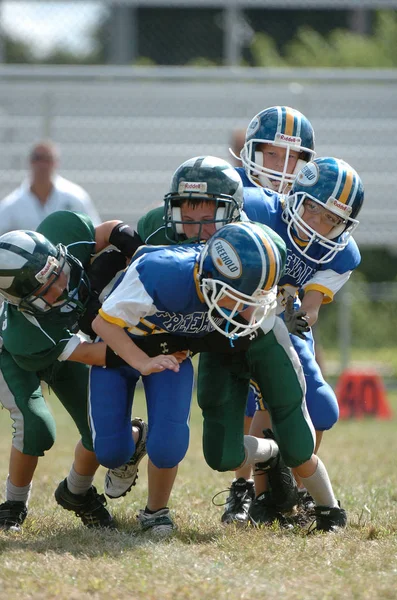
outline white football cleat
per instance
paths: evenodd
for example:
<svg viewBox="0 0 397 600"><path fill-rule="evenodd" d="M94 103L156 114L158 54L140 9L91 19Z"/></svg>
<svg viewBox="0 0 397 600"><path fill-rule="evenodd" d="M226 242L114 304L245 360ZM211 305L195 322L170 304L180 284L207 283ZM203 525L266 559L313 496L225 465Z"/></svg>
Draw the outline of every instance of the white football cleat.
<svg viewBox="0 0 397 600"><path fill-rule="evenodd" d="M126 495L136 483L138 476L138 470L139 464L146 454L146 442L148 430L148 426L141 418L134 418L132 421L132 427L137 427L140 431L134 454L128 462L117 468L108 470L105 476L104 490L107 496L112 499L119 498Z"/></svg>

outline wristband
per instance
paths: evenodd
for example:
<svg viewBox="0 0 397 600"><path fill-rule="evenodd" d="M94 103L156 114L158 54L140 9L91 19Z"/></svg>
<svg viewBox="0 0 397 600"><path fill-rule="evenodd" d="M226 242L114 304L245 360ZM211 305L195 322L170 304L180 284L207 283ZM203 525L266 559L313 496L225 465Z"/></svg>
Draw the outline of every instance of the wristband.
<svg viewBox="0 0 397 600"><path fill-rule="evenodd" d="M106 351L105 364L106 368L118 368L124 366L129 366L128 363L127 363L108 346L106 346Z"/></svg>
<svg viewBox="0 0 397 600"><path fill-rule="evenodd" d="M121 222L112 229L109 239L110 244L116 247L125 257L131 258L136 251L144 243L137 232L133 231L131 227L128 224Z"/></svg>

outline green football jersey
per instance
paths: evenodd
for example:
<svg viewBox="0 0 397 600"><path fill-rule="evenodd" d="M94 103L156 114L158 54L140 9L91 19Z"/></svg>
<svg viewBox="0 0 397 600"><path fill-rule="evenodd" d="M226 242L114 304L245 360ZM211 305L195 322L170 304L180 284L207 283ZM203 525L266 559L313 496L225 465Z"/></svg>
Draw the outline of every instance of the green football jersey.
<svg viewBox="0 0 397 600"><path fill-rule="evenodd" d="M164 208L161 206L150 211L138 220L137 230L140 237L144 242L145 244L154 245L170 245L172 242L166 237L165 232L164 212Z"/></svg>
<svg viewBox="0 0 397 600"><path fill-rule="evenodd" d="M80 313L78 308L71 310L69 306L38 315L31 315L19 310L14 306L4 302L0 319L1 332L4 346L21 368L31 371L39 371L49 366L58 359L73 336L78 330L78 320ZM41 233L55 245L61 243L67 247L68 253L77 259L84 268L88 267L95 250L95 228L90 218L86 215L65 211L58 211L48 216L39 226L37 231ZM69 289L73 289L77 286L80 275L72 268Z"/></svg>

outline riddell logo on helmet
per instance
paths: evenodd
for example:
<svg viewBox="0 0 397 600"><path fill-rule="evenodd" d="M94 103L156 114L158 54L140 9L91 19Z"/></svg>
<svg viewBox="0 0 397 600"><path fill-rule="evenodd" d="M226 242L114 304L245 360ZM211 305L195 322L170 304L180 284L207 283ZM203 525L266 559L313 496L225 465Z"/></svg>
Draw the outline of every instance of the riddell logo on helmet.
<svg viewBox="0 0 397 600"><path fill-rule="evenodd" d="M231 279L236 279L240 277L242 273L242 269L240 260L234 248L225 239L218 239L212 246L210 252L214 265L221 274Z"/></svg>
<svg viewBox="0 0 397 600"><path fill-rule="evenodd" d="M335 198L334 197L330 197L326 202L326 206L342 215L343 216L350 215L352 208L348 205L342 203Z"/></svg>
<svg viewBox="0 0 397 600"><path fill-rule="evenodd" d="M183 181L185 182L180 182L178 188L178 194L195 192L198 193L206 193L207 191L207 182L189 182Z"/></svg>
<svg viewBox="0 0 397 600"><path fill-rule="evenodd" d="M278 142L286 142L295 145L300 146L301 144L301 138L299 137L293 136L289 136L285 134L281 133L277 133L275 137L275 141Z"/></svg>
<svg viewBox="0 0 397 600"><path fill-rule="evenodd" d="M48 256L45 266L37 273L36 273L35 277L39 283L43 284L47 283L48 280L54 271L59 267L59 263L57 259L53 256Z"/></svg>

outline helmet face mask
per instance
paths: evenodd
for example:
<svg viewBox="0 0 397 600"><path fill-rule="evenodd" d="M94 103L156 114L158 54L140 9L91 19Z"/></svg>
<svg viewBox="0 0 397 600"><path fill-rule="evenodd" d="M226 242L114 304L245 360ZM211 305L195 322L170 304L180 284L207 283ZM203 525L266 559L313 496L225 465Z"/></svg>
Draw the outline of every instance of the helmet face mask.
<svg viewBox="0 0 397 600"><path fill-rule="evenodd" d="M201 241L203 226L213 223L216 231L227 224L240 219L243 203L243 188L241 180L238 174L230 164L218 158L210 156L203 156L190 159L181 165L175 172L171 181L170 192L164 197L165 207L164 219L166 224L165 231L167 238L171 241L185 241L188 237L185 230L186 226L198 225L198 231L193 237L189 235L189 241ZM203 220L184 220L182 214L183 207L187 206L193 208L207 205L213 207L212 218Z"/></svg>
<svg viewBox="0 0 397 600"><path fill-rule="evenodd" d="M35 277L41 284L35 291L21 299L18 307L26 312L36 313L47 312L56 306L62 305L63 301L58 297L55 303L50 303L45 297L48 293L53 285L57 282L63 273L66 275L66 287L69 283L70 273L70 267L66 262L66 249L60 246L57 258L51 255L48 258L42 274L37 273Z"/></svg>
<svg viewBox="0 0 397 600"><path fill-rule="evenodd" d="M21 311L38 316L56 310L62 310L68 312L77 308L84 309L77 297L82 283L88 285L82 265L68 253L66 248L60 244L55 247L43 236L37 232L25 231L12 231L0 237L0 293L9 303L18 307ZM60 295L51 302L45 297L62 275L64 279L65 285L63 292L61 289L63 285L59 286ZM74 267L78 267L80 274L78 285L69 293L69 286L71 273Z"/></svg>
<svg viewBox="0 0 397 600"><path fill-rule="evenodd" d="M233 288L227 284L223 282L209 278L203 278L201 282L201 288L205 301L209 308L208 313L209 320L215 329L227 337L233 339L249 335L254 331L259 328L268 315L270 310L274 307L277 300L277 293L275 288L269 291L257 292L253 296L249 296L239 293L237 294ZM249 318L246 322L236 320L239 314L247 310L248 308L252 308ZM234 304L233 308L228 309L220 303L226 299L230 300ZM220 318L226 321L226 325L223 329L219 323Z"/></svg>
<svg viewBox="0 0 397 600"><path fill-rule="evenodd" d="M276 304L277 284L283 270L283 261L280 253L272 238L266 234L266 228L257 224L243 222L230 224L214 234L201 251L198 271L201 291L205 301L209 308L208 317L214 328L227 337L231 339L248 335L260 326ZM237 320L239 313L244 311L250 308L248 320Z"/></svg>
<svg viewBox="0 0 397 600"><path fill-rule="evenodd" d="M285 207L282 219L288 224L287 233L294 247L305 257L318 264L325 264L329 262L341 251L346 247L353 232L359 224L357 216L362 206L364 198L363 186L360 178L354 169L344 161L330 157L316 159L305 166L298 175L289 194L285 199ZM331 224L327 234L322 233L313 228L304 218L306 207L309 202L311 207L310 211L327 216ZM314 257L312 252L316 243L326 251L321 256ZM332 227L332 217L338 221Z"/></svg>
<svg viewBox="0 0 397 600"><path fill-rule="evenodd" d="M245 143L241 152L240 157L248 178L255 186L269 188L281 193L287 192L298 173L304 165L315 157L314 146L314 131L308 119L300 112L291 108L282 106L275 106L262 111L252 119L247 129ZM275 149L282 149L285 153L282 169L273 169L266 166L263 151L264 143ZM297 161L291 168L289 164L292 152L297 153Z"/></svg>
<svg viewBox="0 0 397 600"><path fill-rule="evenodd" d="M212 198L195 195L188 199L182 198L178 195L168 194L165 200L167 213L171 215L166 230L168 239L178 239L198 242L209 237L203 234L203 230L211 224L215 225L211 234L227 224L235 221L240 218L240 211L237 202L232 198L227 197L222 199L221 195ZM186 235L190 228L196 225L197 234L191 235ZM191 208L191 213L188 219L182 214ZM200 215L204 211L206 214L204 220ZM172 230L172 238L168 236ZM205 209L200 212L200 208Z"/></svg>

